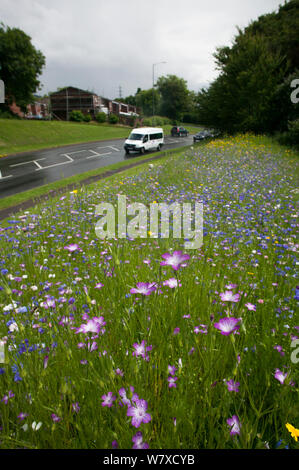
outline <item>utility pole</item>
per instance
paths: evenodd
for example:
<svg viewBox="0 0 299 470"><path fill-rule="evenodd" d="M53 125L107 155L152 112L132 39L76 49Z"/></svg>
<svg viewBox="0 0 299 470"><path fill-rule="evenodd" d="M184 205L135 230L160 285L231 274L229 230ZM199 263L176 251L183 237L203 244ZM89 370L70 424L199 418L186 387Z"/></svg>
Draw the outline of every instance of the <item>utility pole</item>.
<svg viewBox="0 0 299 470"><path fill-rule="evenodd" d="M68 122L69 118L69 107L68 92L68 88L66 88L66 118L68 119L66 119Z"/></svg>
<svg viewBox="0 0 299 470"><path fill-rule="evenodd" d="M119 89L119 97L121 100L122 96L122 88L120 84Z"/></svg>

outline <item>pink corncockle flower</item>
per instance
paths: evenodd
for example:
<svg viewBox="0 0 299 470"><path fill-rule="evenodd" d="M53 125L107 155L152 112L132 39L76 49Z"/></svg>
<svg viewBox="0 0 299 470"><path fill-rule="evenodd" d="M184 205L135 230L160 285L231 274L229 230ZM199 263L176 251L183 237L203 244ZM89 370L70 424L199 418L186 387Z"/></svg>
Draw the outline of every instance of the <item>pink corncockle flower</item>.
<svg viewBox="0 0 299 470"><path fill-rule="evenodd" d="M96 289L100 289L105 285L103 284L99 282L99 284L98 282L95 286Z"/></svg>
<svg viewBox="0 0 299 470"><path fill-rule="evenodd" d="M240 384L239 382L234 382L234 380L230 379L232 380L227 381L226 384L229 392L230 391L239 392L239 388Z"/></svg>
<svg viewBox="0 0 299 470"><path fill-rule="evenodd" d="M245 306L250 311L256 311L256 307L255 305L250 303L246 303Z"/></svg>
<svg viewBox="0 0 299 470"><path fill-rule="evenodd" d="M276 370L275 368L275 373L274 377L282 384L284 384L284 382L288 374L286 372L285 374L277 368Z"/></svg>
<svg viewBox="0 0 299 470"><path fill-rule="evenodd" d="M49 356L47 356L49 355L45 356L43 363L44 369L46 369L48 365Z"/></svg>
<svg viewBox="0 0 299 470"><path fill-rule="evenodd" d="M137 428L143 423L148 424L151 420L151 415L147 412L148 404L145 400L141 399L137 399L134 404L133 406L129 406L127 412L127 416L132 417L132 421L131 422L132 426L136 427Z"/></svg>
<svg viewBox="0 0 299 470"><path fill-rule="evenodd" d="M90 352L94 351L98 349L98 346L96 342L94 340L92 343L88 342L87 345L87 350Z"/></svg>
<svg viewBox="0 0 299 470"><path fill-rule="evenodd" d="M117 449L119 446L118 442L116 440L112 441L112 445L111 443L112 449Z"/></svg>
<svg viewBox="0 0 299 470"><path fill-rule="evenodd" d="M132 440L134 444L132 448L135 449L148 449L149 447L148 443L144 442L143 441L143 436L141 432L139 430L132 438Z"/></svg>
<svg viewBox="0 0 299 470"><path fill-rule="evenodd" d="M189 350L188 355L192 355L194 353L195 349L193 346L190 351Z"/></svg>
<svg viewBox="0 0 299 470"><path fill-rule="evenodd" d="M178 327L176 327L173 332L174 335L176 335L180 333L180 328Z"/></svg>
<svg viewBox="0 0 299 470"><path fill-rule="evenodd" d="M145 344L145 340L142 340L140 344L136 343L133 344L133 346L135 350L133 353L133 356L137 357L141 356L144 359L148 361L149 360L149 356L146 354L147 352L152 350L152 345L146 347Z"/></svg>
<svg viewBox="0 0 299 470"><path fill-rule="evenodd" d="M190 319L191 317L191 315L190 314L187 314L183 315L183 318L186 319Z"/></svg>
<svg viewBox="0 0 299 470"><path fill-rule="evenodd" d="M258 303L263 304L264 302L264 300L262 299L258 299Z"/></svg>
<svg viewBox="0 0 299 470"><path fill-rule="evenodd" d="M112 392L108 392L107 395L102 395L102 397L101 397L103 401L102 404L103 407L106 406L110 408L111 406L112 408L113 403L116 399L116 395L115 397Z"/></svg>
<svg viewBox="0 0 299 470"><path fill-rule="evenodd" d="M195 326L194 329L194 333L199 334L197 333L207 334L207 325L202 324L198 326Z"/></svg>
<svg viewBox="0 0 299 470"><path fill-rule="evenodd" d="M77 244L70 244L66 246L63 248L67 250L71 253L72 253L79 249L79 245Z"/></svg>
<svg viewBox="0 0 299 470"><path fill-rule="evenodd" d="M102 327L107 324L106 323L103 316L99 316L101 317L92 317L94 318L88 320L86 324L82 324L81 326L77 328L76 333L77 334L82 332L83 333L94 333L98 334L102 329Z"/></svg>
<svg viewBox="0 0 299 470"><path fill-rule="evenodd" d="M131 404L130 398L129 400L127 397L125 388L121 388L118 392L121 398L121 406L125 405L126 406L130 406Z"/></svg>
<svg viewBox="0 0 299 470"><path fill-rule="evenodd" d="M60 422L61 420L61 418L54 413L53 414L52 412L51 417L54 423L55 422Z"/></svg>
<svg viewBox="0 0 299 470"><path fill-rule="evenodd" d="M28 417L28 413L21 412L21 413L16 417L22 421L23 420L27 417Z"/></svg>
<svg viewBox="0 0 299 470"><path fill-rule="evenodd" d="M183 254L182 251L175 251L171 254L167 253L162 255L162 258L164 258L164 261L160 262L161 267L162 266L171 266L174 270L178 270L181 267L187 266L186 265L185 261L189 260L190 256L187 254Z"/></svg>
<svg viewBox="0 0 299 470"><path fill-rule="evenodd" d="M222 335L228 335L239 329L240 325L237 324L242 320L240 318L228 317L224 318L221 318L218 323L215 323L214 326L216 328L220 331Z"/></svg>
<svg viewBox="0 0 299 470"><path fill-rule="evenodd" d="M157 286L156 283L150 283L138 282L136 286L136 288L132 288L130 291L130 293L146 295L150 295L151 293L155 291Z"/></svg>
<svg viewBox="0 0 299 470"><path fill-rule="evenodd" d="M221 300L224 302L238 302L240 298L240 294L233 294L231 290L229 290L222 293L220 293Z"/></svg>
<svg viewBox="0 0 299 470"><path fill-rule="evenodd" d="M177 379L178 379L177 377L169 376L167 379L167 380L169 384L169 388L176 388L177 385L176 384Z"/></svg>
<svg viewBox="0 0 299 470"><path fill-rule="evenodd" d="M231 429L230 431L230 435L233 436L233 435L240 434L240 430L241 426L239 419L237 415L233 415L231 418L227 419L227 423Z"/></svg>
<svg viewBox="0 0 299 470"><path fill-rule="evenodd" d="M165 286L168 286L170 288L182 287L181 286L180 280L178 280L174 278L171 278L163 282L164 287Z"/></svg>

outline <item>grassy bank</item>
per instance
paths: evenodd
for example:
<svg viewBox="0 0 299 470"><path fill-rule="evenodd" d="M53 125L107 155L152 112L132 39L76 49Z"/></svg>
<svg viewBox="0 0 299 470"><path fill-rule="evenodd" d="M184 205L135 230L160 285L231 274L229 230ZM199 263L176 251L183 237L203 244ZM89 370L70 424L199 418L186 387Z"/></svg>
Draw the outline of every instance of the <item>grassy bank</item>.
<svg viewBox="0 0 299 470"><path fill-rule="evenodd" d="M57 121L41 121L0 119L0 157L9 154L60 146L99 140L110 140L120 138L127 138L132 129L131 127L93 123L77 123ZM186 126L190 133L196 133L199 129L191 126ZM170 134L171 125L167 125L163 127L166 135Z"/></svg>
<svg viewBox="0 0 299 470"><path fill-rule="evenodd" d="M4 343L6 363L0 365L0 448L57 448L132 449L134 442L139 448L162 449L253 449L298 448L298 444L287 429L286 424L299 428L298 401L299 375L291 344L299 336L296 310L298 297L296 265L296 203L298 160L295 154L272 144L269 139L249 136L238 136L230 139L220 139L129 171L83 188L78 192L54 198L0 225L0 337ZM162 237L161 229L155 239L147 220L128 217L124 231L118 225L118 195L126 196L127 204L142 203L147 208L156 203L204 203L203 247L188 251L185 238L173 238L171 218L169 237ZM95 213L97 205L104 202L115 207L115 237L107 239L98 238L94 232L103 216ZM132 231L134 227L143 235L136 239Z"/></svg>

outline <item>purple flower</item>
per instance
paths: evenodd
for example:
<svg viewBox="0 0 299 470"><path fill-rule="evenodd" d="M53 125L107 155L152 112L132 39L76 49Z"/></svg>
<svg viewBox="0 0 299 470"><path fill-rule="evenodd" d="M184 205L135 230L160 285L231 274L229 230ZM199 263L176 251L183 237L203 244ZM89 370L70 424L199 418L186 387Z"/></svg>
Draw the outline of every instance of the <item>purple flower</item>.
<svg viewBox="0 0 299 470"><path fill-rule="evenodd" d="M79 332L86 333L90 333L88 332L94 333L98 333L102 330L101 329L106 323L103 316L99 317L92 317L94 318L88 320L86 324L82 324L79 328L77 328L76 334L81 333Z"/></svg>
<svg viewBox="0 0 299 470"><path fill-rule="evenodd" d="M112 443L112 449L115 449L119 447L118 443L115 439Z"/></svg>
<svg viewBox="0 0 299 470"><path fill-rule="evenodd" d="M9 399L14 397L15 396L13 392L10 390L6 396L5 394L1 401L5 403L6 404L7 404Z"/></svg>
<svg viewBox="0 0 299 470"><path fill-rule="evenodd" d="M101 283L97 283L95 286L96 289L99 289L103 287L105 285Z"/></svg>
<svg viewBox="0 0 299 470"><path fill-rule="evenodd" d="M71 253L79 249L79 248L78 244L71 244L64 247L64 249L66 249Z"/></svg>
<svg viewBox="0 0 299 470"><path fill-rule="evenodd" d="M165 286L168 286L170 288L175 288L179 286L180 288L181 286L180 280L178 280L174 278L171 278L163 282L164 287Z"/></svg>
<svg viewBox="0 0 299 470"><path fill-rule="evenodd" d="M103 401L102 404L103 407L106 406L110 408L113 404L113 403L116 399L116 395L115 397L112 392L108 392L108 394L101 397Z"/></svg>
<svg viewBox="0 0 299 470"><path fill-rule="evenodd" d="M238 302L240 298L240 294L234 294L229 290L222 293L220 293L221 300L225 302L229 301L232 302Z"/></svg>
<svg viewBox="0 0 299 470"><path fill-rule="evenodd" d="M145 423L145 424L151 421L151 415L146 412L148 407L148 403L145 400L141 399L137 399L134 405L128 407L127 413L127 417L128 416L132 417L131 425L137 428L142 424L140 423Z"/></svg>
<svg viewBox="0 0 299 470"><path fill-rule="evenodd" d="M138 282L136 288L132 288L130 291L130 293L140 294L145 295L149 295L154 291L156 290L156 283L150 283Z"/></svg>
<svg viewBox="0 0 299 470"><path fill-rule="evenodd" d="M286 372L285 374L281 371L278 369L277 370L276 368L274 377L282 384L284 384L284 382L288 374Z"/></svg>
<svg viewBox="0 0 299 470"><path fill-rule="evenodd" d="M168 365L168 370L169 374L173 375L171 376L175 375L175 373L177 370L178 369L174 366Z"/></svg>
<svg viewBox="0 0 299 470"><path fill-rule="evenodd" d="M275 345L274 348L275 349L279 352L281 356L284 356L285 354L283 351L283 350L282 346L278 345Z"/></svg>
<svg viewBox="0 0 299 470"><path fill-rule="evenodd" d="M169 388L176 388L176 383L174 382L176 382L178 378L177 377L173 377L169 376L167 380L169 384Z"/></svg>
<svg viewBox="0 0 299 470"><path fill-rule="evenodd" d="M146 347L145 344L145 340L142 340L140 344L136 343L133 344L133 346L135 350L133 353L133 356L137 357L142 356L143 358L144 359L148 361L149 360L149 356L145 353L152 350L152 346L151 345Z"/></svg>
<svg viewBox="0 0 299 470"><path fill-rule="evenodd" d="M167 253L162 255L162 257L165 261L160 262L161 267L162 266L171 266L174 270L178 270L181 266L186 266L185 261L189 260L190 256L187 254L183 254L182 251L175 251L171 254Z"/></svg>
<svg viewBox="0 0 299 470"><path fill-rule="evenodd" d="M248 303L246 305L245 303L245 308L246 306L248 310L252 311L256 311L256 306L254 304Z"/></svg>
<svg viewBox="0 0 299 470"><path fill-rule="evenodd" d="M133 443L134 441L133 449L148 449L149 447L148 443L144 442L143 441L143 436L141 432L139 430L132 438Z"/></svg>
<svg viewBox="0 0 299 470"><path fill-rule="evenodd" d="M215 328L219 329L222 335L228 335L237 330L240 326L238 324L241 319L239 317L239 319L232 317L227 317L225 318L221 318L218 323L215 323L214 326Z"/></svg>
<svg viewBox="0 0 299 470"><path fill-rule="evenodd" d="M174 335L176 335L180 333L180 328L178 327L176 327L173 332Z"/></svg>
<svg viewBox="0 0 299 470"><path fill-rule="evenodd" d="M72 403L72 410L73 412L78 413L80 411L80 407L78 402L74 402L76 403Z"/></svg>
<svg viewBox="0 0 299 470"><path fill-rule="evenodd" d="M55 422L60 422L61 420L61 418L54 413L53 414L52 412L51 417L54 423Z"/></svg>
<svg viewBox="0 0 299 470"><path fill-rule="evenodd" d="M230 435L232 436L238 434L240 434L240 430L241 426L238 416L234 415L229 419L227 419L227 423L231 429L230 431Z"/></svg>
<svg viewBox="0 0 299 470"><path fill-rule="evenodd" d="M24 420L28 415L28 413L21 412L17 417L19 418L17 419Z"/></svg>
<svg viewBox="0 0 299 470"><path fill-rule="evenodd" d="M239 382L234 382L234 380L230 379L232 380L227 381L226 384L229 392L230 391L239 392L239 388L240 384Z"/></svg>
<svg viewBox="0 0 299 470"><path fill-rule="evenodd" d="M120 369L118 367L115 371L115 374L120 376L123 377L124 376L124 372Z"/></svg>

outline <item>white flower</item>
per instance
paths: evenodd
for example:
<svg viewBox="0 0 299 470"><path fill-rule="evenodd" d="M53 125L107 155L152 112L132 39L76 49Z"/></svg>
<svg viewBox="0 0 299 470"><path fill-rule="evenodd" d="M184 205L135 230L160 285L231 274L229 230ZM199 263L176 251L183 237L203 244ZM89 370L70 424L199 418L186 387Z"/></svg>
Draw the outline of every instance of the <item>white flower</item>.
<svg viewBox="0 0 299 470"><path fill-rule="evenodd" d="M9 331L11 332L15 331L19 331L18 325L14 322L15 323L12 323L9 327Z"/></svg>
<svg viewBox="0 0 299 470"><path fill-rule="evenodd" d="M34 431L38 431L42 425L42 424L40 421L38 424L34 421L32 424L32 428Z"/></svg>

